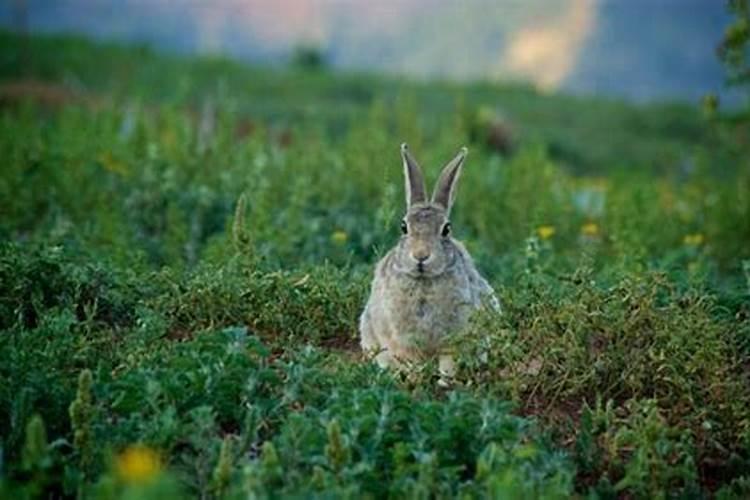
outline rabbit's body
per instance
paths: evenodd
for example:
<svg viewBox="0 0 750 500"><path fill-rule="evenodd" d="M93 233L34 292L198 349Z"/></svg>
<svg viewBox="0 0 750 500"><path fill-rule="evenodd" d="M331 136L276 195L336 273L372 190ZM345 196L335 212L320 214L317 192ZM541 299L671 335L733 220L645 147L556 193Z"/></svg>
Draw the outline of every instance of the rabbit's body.
<svg viewBox="0 0 750 500"><path fill-rule="evenodd" d="M394 267L394 251L389 252L377 265L370 298L360 319L361 343L364 349L379 352L376 358L381 366L391 366L393 362L416 361L425 355L438 354L441 350L444 339L465 327L471 312L482 305L483 300L493 301L493 290L478 273L463 247L460 243L453 241L455 260L451 267L442 274L433 278L416 278L400 275Z"/></svg>
<svg viewBox="0 0 750 500"><path fill-rule="evenodd" d="M452 376L452 361L445 351L445 339L465 327L473 310L486 304L498 308L498 302L491 287L478 272L464 246L450 236L450 225L447 219L454 187L465 155L465 150L446 167L432 200L426 202L419 168L403 146L402 150L407 177L407 202L409 206L402 228L404 234L397 245L382 258L376 267L370 296L360 319L361 346L366 352L375 353L377 362L383 367L399 366L437 354L441 355L441 371Z"/></svg>

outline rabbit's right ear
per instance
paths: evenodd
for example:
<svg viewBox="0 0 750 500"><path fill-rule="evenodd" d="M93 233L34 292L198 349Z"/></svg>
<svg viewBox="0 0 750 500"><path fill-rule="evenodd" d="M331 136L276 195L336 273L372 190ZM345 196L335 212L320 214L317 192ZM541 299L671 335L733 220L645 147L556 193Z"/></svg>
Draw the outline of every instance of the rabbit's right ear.
<svg viewBox="0 0 750 500"><path fill-rule="evenodd" d="M456 185L459 177L461 173L464 161L468 152L467 147L462 147L458 155L445 166L439 178L433 194L432 202L445 208L446 213L450 212L455 197Z"/></svg>
<svg viewBox="0 0 750 500"><path fill-rule="evenodd" d="M411 207L413 204L425 202L427 199L425 183L421 169L416 161L410 154L407 143L401 144L401 153L403 161L405 180L405 188L407 207Z"/></svg>

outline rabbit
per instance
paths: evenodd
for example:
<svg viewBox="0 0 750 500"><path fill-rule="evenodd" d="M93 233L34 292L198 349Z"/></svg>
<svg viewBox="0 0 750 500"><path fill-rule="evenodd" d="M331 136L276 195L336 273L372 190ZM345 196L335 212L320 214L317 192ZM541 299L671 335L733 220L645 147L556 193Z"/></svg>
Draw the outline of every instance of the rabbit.
<svg viewBox="0 0 750 500"><path fill-rule="evenodd" d="M401 236L399 241L376 265L369 298L360 318L360 345L364 352L373 356L380 367L401 369L430 355L438 355L441 382L448 380L455 374L453 358L443 345L446 338L465 327L472 312L479 308L488 306L499 312L500 305L493 289L479 273L463 244L452 237L449 215L455 198L456 188L468 150L464 147L443 169L432 196L429 201L421 169L410 153L407 144L402 144L401 153L405 177L406 213L401 222Z"/></svg>

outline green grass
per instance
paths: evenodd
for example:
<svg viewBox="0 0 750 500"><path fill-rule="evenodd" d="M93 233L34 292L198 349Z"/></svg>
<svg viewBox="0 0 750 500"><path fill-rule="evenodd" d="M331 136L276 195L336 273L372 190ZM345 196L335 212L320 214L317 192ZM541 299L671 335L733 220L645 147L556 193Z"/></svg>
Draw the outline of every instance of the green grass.
<svg viewBox="0 0 750 500"><path fill-rule="evenodd" d="M186 59L66 37L34 37L24 42L7 33L0 34L0 453L0 497L87 496L98 498L239 497L465 497L743 498L750 494L750 169L746 129L678 103L640 107L605 100L540 94L521 86L413 82L370 75L338 75L320 71L253 68L217 59ZM359 356L356 327L375 260L396 241L403 202L398 145L407 140L430 176L464 143L470 150L452 224L500 295L503 315L479 315L456 341L460 364L456 387L440 389L431 364L407 379L379 370ZM497 123L513 130L511 151L499 152L493 140ZM127 464L127 456L141 457L142 474Z"/></svg>

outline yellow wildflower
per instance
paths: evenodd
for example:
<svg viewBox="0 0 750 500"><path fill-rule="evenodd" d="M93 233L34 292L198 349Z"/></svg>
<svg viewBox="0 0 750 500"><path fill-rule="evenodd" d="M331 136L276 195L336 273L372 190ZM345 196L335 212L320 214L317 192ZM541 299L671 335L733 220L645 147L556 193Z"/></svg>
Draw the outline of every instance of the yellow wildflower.
<svg viewBox="0 0 750 500"><path fill-rule="evenodd" d="M550 238L555 234L556 230L554 226L546 225L537 227L537 234L542 240L546 240Z"/></svg>
<svg viewBox="0 0 750 500"><path fill-rule="evenodd" d="M110 152L106 152L99 155L97 159L104 168L109 171L115 173L122 175L128 175L128 167L121 162L116 159Z"/></svg>
<svg viewBox="0 0 750 500"><path fill-rule="evenodd" d="M704 243L704 238L703 234L699 233L695 233L693 234L689 234L685 235L683 239L683 243L688 246L699 246Z"/></svg>
<svg viewBox="0 0 750 500"><path fill-rule="evenodd" d="M160 458L156 451L143 445L135 445L128 448L119 455L116 460L116 469L119 477L126 482L137 484L149 482L155 478L161 471L162 466Z"/></svg>
<svg viewBox="0 0 750 500"><path fill-rule="evenodd" d="M591 222L584 224L581 228L581 234L588 236L597 236L599 233L599 227L595 222Z"/></svg>
<svg viewBox="0 0 750 500"><path fill-rule="evenodd" d="M172 150L175 145L177 141L176 135L174 131L170 128L165 128L162 132L160 137L162 142L166 147L166 149Z"/></svg>
<svg viewBox="0 0 750 500"><path fill-rule="evenodd" d="M341 245L345 243L346 243L347 239L348 239L348 235L345 231L337 230L332 233L331 238L334 243Z"/></svg>

